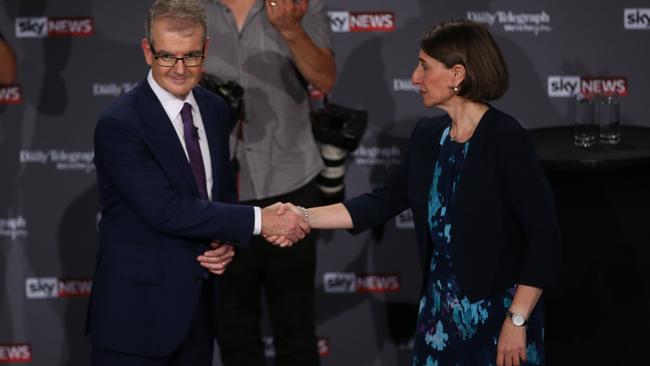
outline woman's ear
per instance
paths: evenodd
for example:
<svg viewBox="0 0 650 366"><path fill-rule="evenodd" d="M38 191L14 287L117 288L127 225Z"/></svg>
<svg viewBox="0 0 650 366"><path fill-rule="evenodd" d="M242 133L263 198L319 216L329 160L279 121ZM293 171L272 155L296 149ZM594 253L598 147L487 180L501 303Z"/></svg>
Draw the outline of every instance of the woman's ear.
<svg viewBox="0 0 650 366"><path fill-rule="evenodd" d="M462 82L465 78L466 74L466 70L464 66L459 64L457 64L452 66L451 70L452 70L453 81L454 85L458 85L462 83Z"/></svg>

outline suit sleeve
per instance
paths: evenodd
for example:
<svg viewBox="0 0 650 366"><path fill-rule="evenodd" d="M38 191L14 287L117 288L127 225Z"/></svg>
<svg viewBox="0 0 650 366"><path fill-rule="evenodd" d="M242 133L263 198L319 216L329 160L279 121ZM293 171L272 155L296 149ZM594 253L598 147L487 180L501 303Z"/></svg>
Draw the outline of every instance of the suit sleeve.
<svg viewBox="0 0 650 366"><path fill-rule="evenodd" d="M506 185L506 193L523 227L526 237L526 245L524 249L521 275L519 283L542 288L548 288L557 287L559 280L561 249L560 234L554 211L553 194L543 171L532 142L524 129L512 131L507 134L502 158Z"/></svg>
<svg viewBox="0 0 650 366"><path fill-rule="evenodd" d="M246 245L250 240L253 232L254 220L253 208L249 206L204 201L182 193L177 190L154 157L144 139L144 134L125 118L107 116L100 118L95 131L95 162L97 169L99 190L103 197L109 197L104 204L109 206L124 204L139 218L153 229L167 234L200 240L219 240L237 242L241 245Z"/></svg>

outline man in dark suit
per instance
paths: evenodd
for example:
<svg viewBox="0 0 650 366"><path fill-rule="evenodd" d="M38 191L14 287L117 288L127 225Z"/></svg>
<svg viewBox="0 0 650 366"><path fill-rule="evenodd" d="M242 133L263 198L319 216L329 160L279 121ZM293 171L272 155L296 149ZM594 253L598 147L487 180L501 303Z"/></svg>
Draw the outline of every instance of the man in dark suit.
<svg viewBox="0 0 650 366"><path fill-rule="evenodd" d="M95 130L95 161L102 211L99 246L88 320L93 350L93 365L211 365L214 331L209 308L218 305L211 272L221 274L233 255L232 245L246 246L254 234L270 235L285 233L294 241L301 239L309 229L300 215L277 216L272 208L260 208L235 204L234 179L229 165L228 130L228 111L222 99L197 86L209 41L204 12L193 0L157 0L150 9L146 24L147 33L141 44L146 62L152 67L147 79L113 104L101 116ZM216 251L203 260L210 264L203 269L196 259L210 247L210 242Z"/></svg>

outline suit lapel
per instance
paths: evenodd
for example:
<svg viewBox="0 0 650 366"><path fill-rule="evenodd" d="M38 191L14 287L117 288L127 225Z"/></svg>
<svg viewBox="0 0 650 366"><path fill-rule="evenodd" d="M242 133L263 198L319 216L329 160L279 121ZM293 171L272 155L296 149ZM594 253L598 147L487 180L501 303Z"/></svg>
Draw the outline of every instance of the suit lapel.
<svg viewBox="0 0 650 366"><path fill-rule="evenodd" d="M173 169L172 172L179 172L177 177L191 188L198 197L198 191L191 168L177 134L163 107L145 79L138 87L141 89L138 100L139 109L143 121L152 143L154 151L162 162L172 162L177 169Z"/></svg>
<svg viewBox="0 0 650 366"><path fill-rule="evenodd" d="M412 160L418 164L413 164L417 172L413 180L415 194L413 196L413 209L416 213L414 216L422 217L424 221L420 227L424 230L420 233L419 248L421 264L423 268L427 268L431 252L429 236L430 229L428 223L428 200L432 182L435 167L440 148L440 141L441 133L448 124L448 121L441 123L430 123L430 126L424 126L423 131L418 131L418 141L414 153L417 154Z"/></svg>
<svg viewBox="0 0 650 366"><path fill-rule="evenodd" d="M489 160L489 155L485 151L487 136L490 130L493 126L491 119L495 112L491 106L485 113L476 128L470 140L468 150L463 164L461 177L454 195L455 215L453 219L456 223L457 213L477 203L472 203L469 199L472 195L467 193L471 193L479 187L476 187L477 182L481 182L481 177L483 176L486 164Z"/></svg>
<svg viewBox="0 0 650 366"><path fill-rule="evenodd" d="M426 129L420 134L418 146L416 151L417 157L417 161L421 162L417 168L421 175L415 181L417 193L415 197L419 197L417 203L424 214L428 209L428 199L433 177L434 170L440 148L440 141L441 133L448 123L440 123Z"/></svg>

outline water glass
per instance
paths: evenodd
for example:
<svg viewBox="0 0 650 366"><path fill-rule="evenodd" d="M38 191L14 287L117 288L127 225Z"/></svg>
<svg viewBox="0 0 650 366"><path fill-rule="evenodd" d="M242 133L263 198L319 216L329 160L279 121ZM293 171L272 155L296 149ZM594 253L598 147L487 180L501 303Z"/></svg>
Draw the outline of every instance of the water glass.
<svg viewBox="0 0 650 366"><path fill-rule="evenodd" d="M597 143L598 131L599 126L595 123L594 114L594 105L593 98L588 95L578 94L575 101L574 116L574 130L573 137L574 145L578 147L587 148L591 147Z"/></svg>
<svg viewBox="0 0 650 366"><path fill-rule="evenodd" d="M600 142L604 144L615 145L620 144L621 138L619 124L619 105L617 97L614 95L608 95L600 98L598 105L598 118L600 129Z"/></svg>

